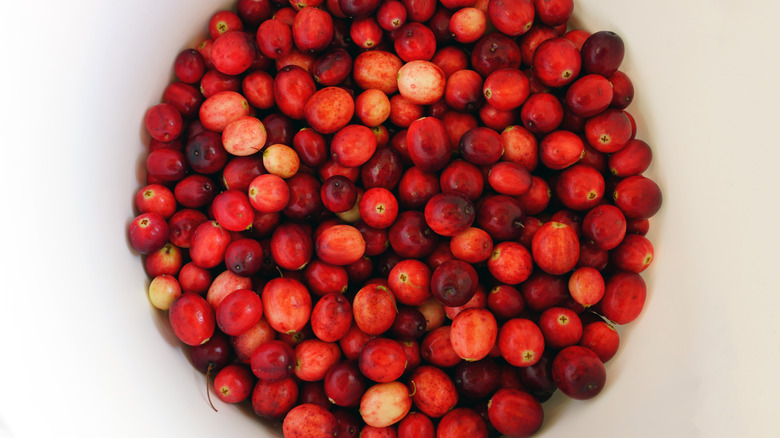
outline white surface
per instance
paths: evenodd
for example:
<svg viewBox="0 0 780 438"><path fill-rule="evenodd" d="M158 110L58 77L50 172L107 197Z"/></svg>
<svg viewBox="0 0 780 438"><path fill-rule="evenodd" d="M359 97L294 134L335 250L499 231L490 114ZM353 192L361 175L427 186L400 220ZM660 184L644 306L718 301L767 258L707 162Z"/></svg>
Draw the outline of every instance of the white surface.
<svg viewBox="0 0 780 438"><path fill-rule="evenodd" d="M19 438L60 436L66 432L86 437L189 436L263 436L263 427L249 415L218 403L219 413L212 412L206 403L203 377L193 370L158 312L152 310L145 295L145 278L139 259L130 252L125 235L143 163L142 118L147 107L157 102L170 76L173 57L200 37L210 14L230 1L105 2L84 0L59 2L41 0L0 4L6 31L2 73L2 186L4 191L1 226L3 288L0 294L0 332L4 334L0 356L0 434ZM640 136L654 147L655 161L650 173L664 189L664 207L651 224L657 260L646 276L651 291L644 314L623 332L622 350L608 365L608 386L597 399L587 402L553 402L539 436L668 437L760 437L776 435L776 407L780 405L777 268L778 146L776 125L778 94L777 20L780 4L772 1L741 2L725 0L626 2L618 0L579 0L575 14L589 30L614 29L627 45L626 69L636 85L636 98L629 110L638 117Z"/></svg>

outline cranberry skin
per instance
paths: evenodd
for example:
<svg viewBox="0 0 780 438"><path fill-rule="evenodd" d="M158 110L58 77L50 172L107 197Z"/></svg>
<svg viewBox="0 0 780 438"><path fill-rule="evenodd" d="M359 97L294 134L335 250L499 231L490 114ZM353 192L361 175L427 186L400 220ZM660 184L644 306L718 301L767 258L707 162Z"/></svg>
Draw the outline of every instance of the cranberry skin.
<svg viewBox="0 0 780 438"><path fill-rule="evenodd" d="M381 2L376 12L376 17L378 25L384 30L389 32L400 28L406 23L407 13L405 6L400 1L394 0Z"/></svg>
<svg viewBox="0 0 780 438"><path fill-rule="evenodd" d="M558 26L567 22L573 13L574 5L573 0L533 0L537 18L543 23L549 26Z"/></svg>
<svg viewBox="0 0 780 438"><path fill-rule="evenodd" d="M497 344L502 357L509 363L517 367L531 366L539 361L545 348L544 337L540 329L533 321L523 318L516 318L506 321L500 328L497 340Z"/></svg>
<svg viewBox="0 0 780 438"><path fill-rule="evenodd" d="M611 359L616 353L619 347L620 342L618 332L609 324L601 320L598 320L593 322L587 323L583 329L583 333L580 341L578 345L585 347L596 353L600 360L605 363Z"/></svg>
<svg viewBox="0 0 780 438"><path fill-rule="evenodd" d="M343 361L336 364L328 370L323 382L325 392L329 400L335 405L345 407L353 407L358 405L362 396L365 391L367 386L365 378L360 371L357 364L353 361Z"/></svg>
<svg viewBox="0 0 780 438"><path fill-rule="evenodd" d="M423 23L429 21L435 12L436 8L436 2L429 0L401 0L407 11L408 21L420 22Z"/></svg>
<svg viewBox="0 0 780 438"><path fill-rule="evenodd" d="M164 217L157 213L150 212L139 215L132 221L129 227L129 239L132 247L141 254L150 254L162 248L168 241L170 234L170 227Z"/></svg>
<svg viewBox="0 0 780 438"><path fill-rule="evenodd" d="M440 185L443 192L457 192L462 193L468 197L471 201L475 201L479 198L483 191L484 185L484 178L482 173L478 167L464 160L454 160L441 172L440 181Z"/></svg>
<svg viewBox="0 0 780 438"><path fill-rule="evenodd" d="M606 381L606 372L603 364L597 355L589 349L579 346L569 346L560 351L555 357L552 366L552 376L557 387L566 395L577 400L585 400L593 398L601 392Z"/></svg>
<svg viewBox="0 0 780 438"><path fill-rule="evenodd" d="M487 262L487 266L489 271L494 278L500 282L510 285L516 285L523 282L528 279L533 269L533 262L531 252L524 246L517 242L508 241L506 242L501 242L495 246Z"/></svg>
<svg viewBox="0 0 780 438"><path fill-rule="evenodd" d="M517 368L517 373L521 383L525 389L541 402L548 400L557 389L552 377L552 363L555 353L551 350L546 350L542 355L539 361L533 365L526 367Z"/></svg>
<svg viewBox="0 0 780 438"><path fill-rule="evenodd" d="M519 317L525 309L525 302L522 295L518 289L512 286L506 285L499 285L491 289L487 298L487 308L492 311L498 320L508 320L514 318Z"/></svg>
<svg viewBox="0 0 780 438"><path fill-rule="evenodd" d="M216 39L221 35L231 31L236 31L243 30L243 23L240 18L234 11L222 10L213 14L209 20L208 25L208 31L211 38Z"/></svg>
<svg viewBox="0 0 780 438"><path fill-rule="evenodd" d="M312 66L312 74L316 82L324 86L335 86L341 83L348 78L353 66L353 61L351 55L344 49L340 48L336 48L326 52L319 56Z"/></svg>
<svg viewBox="0 0 780 438"><path fill-rule="evenodd" d="M437 427L437 435L440 437L463 437L488 438L488 428L487 421L476 410L466 407L460 407L454 409L446 414L440 421Z"/></svg>
<svg viewBox="0 0 780 438"><path fill-rule="evenodd" d="M354 183L346 177L338 175L329 178L324 182L320 190L321 199L325 208L334 213L341 213L349 210L354 206L357 199L358 191Z"/></svg>
<svg viewBox="0 0 780 438"><path fill-rule="evenodd" d="M401 346L397 341L380 337L368 341L364 346L360 354L358 361L358 365L362 374L373 381L383 383L390 382L396 380L402 376L406 368L406 356Z"/></svg>
<svg viewBox="0 0 780 438"><path fill-rule="evenodd" d="M323 208L322 199L320 196L321 187L319 182L314 176L300 172L286 180L290 190L290 201L283 211L284 216L296 221L309 221L318 218Z"/></svg>
<svg viewBox="0 0 780 438"><path fill-rule="evenodd" d="M556 195L566 208L578 211L583 211L591 209L600 203L603 198L605 187L604 179L600 172L588 165L582 164L576 164L562 171L559 175L556 185Z"/></svg>
<svg viewBox="0 0 780 438"><path fill-rule="evenodd" d="M238 0L236 6L236 12L244 24L250 28L256 28L259 24L272 16L272 5L270 0Z"/></svg>
<svg viewBox="0 0 780 438"><path fill-rule="evenodd" d="M634 219L636 220L647 219L655 215L660 209L663 199L661 190L653 180L641 175L636 175L625 178L619 181L615 187L613 194L613 199L615 204L624 214L627 219Z"/></svg>
<svg viewBox="0 0 780 438"><path fill-rule="evenodd" d="M568 272L572 270L576 264L579 257L579 240L577 235L573 228L563 223L557 222L548 222L541 227L535 234L533 239L531 248L534 260L538 267L549 274L556 275L560 275Z"/></svg>
<svg viewBox="0 0 780 438"><path fill-rule="evenodd" d="M218 371L232 362L233 358L233 350L228 336L217 330L209 340L202 344L190 348L189 353L194 367L198 370L203 373Z"/></svg>
<svg viewBox="0 0 780 438"><path fill-rule="evenodd" d="M488 184L498 193L511 196L520 196L527 192L531 189L533 182L530 172L523 166L517 163L507 161L497 163L490 167L488 174Z"/></svg>
<svg viewBox="0 0 780 438"><path fill-rule="evenodd" d="M169 310L169 321L174 333L178 339L186 345L193 346L201 345L210 339L216 328L216 320L214 312L209 304L204 298L197 294L191 293L182 293L172 304Z"/></svg>
<svg viewBox="0 0 780 438"><path fill-rule="evenodd" d="M426 415L420 412L412 411L407 414L397 425L397 434L398 438L436 438L436 429L430 418Z"/></svg>
<svg viewBox="0 0 780 438"><path fill-rule="evenodd" d="M638 234L628 234L618 247L613 250L610 255L610 259L618 269L637 273L641 273L649 267L652 262L654 255L654 249L650 240L645 237Z"/></svg>
<svg viewBox="0 0 780 438"><path fill-rule="evenodd" d="M399 209L398 203L393 194L389 190L379 187L375 187L365 191L359 202L359 206L360 216L367 225L379 229L385 229L391 226L395 221L397 217Z"/></svg>
<svg viewBox="0 0 780 438"><path fill-rule="evenodd" d="M262 303L259 296L254 291L246 289L241 289L233 292L226 296L219 305L216 310L216 321L220 330L226 334L232 336L236 336L245 332L258 323L262 316Z"/></svg>
<svg viewBox="0 0 780 438"><path fill-rule="evenodd" d="M323 261L330 264L341 266L348 265L357 261L365 254L365 242L359 230L352 226L346 225L335 225L323 231L315 240L315 250L318 257Z"/></svg>
<svg viewBox="0 0 780 438"><path fill-rule="evenodd" d="M473 401L485 398L493 394L499 387L500 368L492 358L487 357L478 361L463 361L455 368L454 375L454 383L460 395L464 400Z"/></svg>
<svg viewBox="0 0 780 438"><path fill-rule="evenodd" d="M204 58L196 49L185 49L176 56L174 63L174 72L178 79L183 82L189 84L194 84L198 82L205 72L206 67Z"/></svg>
<svg viewBox="0 0 780 438"><path fill-rule="evenodd" d="M361 167L361 181L364 188L369 189L376 187L381 187L391 191L397 186L401 179L403 172L403 166L400 156L396 151L389 147L384 147L376 150L372 157Z"/></svg>
<svg viewBox="0 0 780 438"><path fill-rule="evenodd" d="M465 160L479 166L491 165L497 162L501 157L503 153L503 148L501 138L499 133L492 129L484 127L478 127L468 130L461 138L459 148L462 155Z"/></svg>
<svg viewBox="0 0 780 438"><path fill-rule="evenodd" d="M437 242L437 236L428 225L422 212L412 210L408 210L400 213L395 223L390 227L388 235L392 249L402 258L423 258L433 251Z"/></svg>
<svg viewBox="0 0 780 438"><path fill-rule="evenodd" d="M563 307L555 307L545 310L539 317L538 324L545 340L545 346L554 349L561 349L568 346L577 344L581 339L583 327L580 319L574 311Z"/></svg>
<svg viewBox="0 0 780 438"><path fill-rule="evenodd" d="M557 130L546 135L539 143L539 150L540 159L545 166L554 170L562 170L580 161L584 154L584 143L580 137L572 132L564 130Z"/></svg>
<svg viewBox="0 0 780 438"><path fill-rule="evenodd" d="M341 438L359 438L359 434L361 431L361 427L363 423L362 419L359 414L352 409L336 407L330 410L337 419L339 426L339 430L336 437Z"/></svg>
<svg viewBox="0 0 780 438"><path fill-rule="evenodd" d="M534 312L540 313L548 308L562 305L569 296L568 285L565 277L551 275L541 271L535 271L528 280L520 285L520 290L528 308Z"/></svg>
<svg viewBox="0 0 780 438"><path fill-rule="evenodd" d="M568 108L574 115L585 118L594 116L600 113L608 107L612 101L613 95L612 86L607 79L603 76L595 74L588 74L578 78L575 82L571 84L567 90L564 100Z"/></svg>
<svg viewBox="0 0 780 438"><path fill-rule="evenodd" d="M359 329L369 335L380 335L391 328L396 315L396 303L391 291L386 287L382 285L371 284L365 286L358 291L353 300L353 314L355 322Z"/></svg>
<svg viewBox="0 0 780 438"><path fill-rule="evenodd" d="M507 111L515 109L521 106L529 96L530 91L528 77L518 69L501 69L491 73L485 80L483 86L483 94L487 102L498 110Z"/></svg>
<svg viewBox="0 0 780 438"><path fill-rule="evenodd" d="M603 112L592 117L586 120L584 128L585 137L589 145L599 152L606 153L612 153L617 152L624 148L633 137L632 128L632 124L627 113L621 110L613 108L608 108Z"/></svg>
<svg viewBox="0 0 780 438"><path fill-rule="evenodd" d="M354 0L338 0L338 4L342 12L348 17L355 19L366 17L370 15L381 5L379 0L360 1Z"/></svg>
<svg viewBox="0 0 780 438"><path fill-rule="evenodd" d="M208 70L207 70L200 82L200 91L204 98L207 99L223 91L232 91L237 92L241 91L241 80L239 76L228 75L220 72L213 68ZM198 114L200 114L200 109Z"/></svg>
<svg viewBox="0 0 780 438"><path fill-rule="evenodd" d="M634 321L640 314L644 306L646 295L646 285L640 274L623 271L619 271L606 279L606 286L604 295L599 305L602 314L608 319L616 324L624 325Z"/></svg>
<svg viewBox="0 0 780 438"><path fill-rule="evenodd" d="M402 176L398 186L398 196L399 206L406 210L410 210L419 209L425 206L428 201L435 195L441 191L438 174L423 171L417 167L414 166L407 169Z"/></svg>
<svg viewBox="0 0 780 438"><path fill-rule="evenodd" d="M479 280L477 272L471 264L458 260L450 260L443 263L438 267L434 271L431 278L431 291L434 297L445 306L456 307L464 305L473 297L476 292Z"/></svg>
<svg viewBox="0 0 780 438"><path fill-rule="evenodd" d="M418 168L425 172L435 172L444 168L449 162L451 155L451 147L448 134L444 126L440 120L434 117L425 117L414 121L410 124L407 133L407 144L411 159Z"/></svg>
<svg viewBox="0 0 780 438"><path fill-rule="evenodd" d="M416 368L409 377L409 386L416 389L412 398L419 411L431 418L439 418L443 416L457 405L458 399L457 389L449 376L442 370L433 366L427 365L423 365Z"/></svg>
<svg viewBox="0 0 780 438"><path fill-rule="evenodd" d="M266 129L267 133L266 145L279 144L288 145L292 143L295 132L295 123L291 118L280 113L275 112L262 119L262 122Z"/></svg>
<svg viewBox="0 0 780 438"><path fill-rule="evenodd" d="M294 334L303 330L309 321L312 308L310 293L300 281L291 278L281 277L268 281L264 287L261 297L263 304L263 314L270 325L278 332L284 334Z"/></svg>
<svg viewBox="0 0 780 438"><path fill-rule="evenodd" d="M610 104L611 107L619 109L624 109L630 105L633 100L634 94L634 87L632 82L628 75L623 72L618 70L607 78L612 85L613 91L613 98Z"/></svg>
<svg viewBox="0 0 780 438"><path fill-rule="evenodd" d="M372 49L381 43L383 39L383 30L379 25L374 17L366 17L361 19L353 21L350 27L349 33L352 40L358 47L365 49Z"/></svg>
<svg viewBox="0 0 780 438"><path fill-rule="evenodd" d="M294 407L287 414L284 418L282 426L284 436L292 437L296 436L307 437L322 436L335 437L338 430L338 423L336 417L329 411L325 408L317 404L309 403L305 403ZM303 8L305 9L313 9L315 8Z"/></svg>
<svg viewBox="0 0 780 438"><path fill-rule="evenodd" d="M564 110L563 106L557 97L549 93L535 93L528 98L523 105L521 110L520 117L524 127L534 133L548 133L554 131L560 126L564 118Z"/></svg>
<svg viewBox="0 0 780 438"><path fill-rule="evenodd" d="M538 147L538 141L532 132L526 128L518 125L513 125L506 128L501 132L502 144L504 150L503 161L507 161L514 162L523 166L530 171L535 170L538 165L539 160Z"/></svg>
<svg viewBox="0 0 780 438"><path fill-rule="evenodd" d="M225 255L225 259L226 267L232 272L240 276L250 277L258 273L261 267L263 258L263 253L262 246L256 240L245 238L233 241L228 246Z"/></svg>
<svg viewBox="0 0 780 438"><path fill-rule="evenodd" d="M577 303L585 307L593 306L599 302L603 296L605 289L605 284L602 276L598 269L587 266L583 266L576 269L569 278L568 285L571 297Z"/></svg>
<svg viewBox="0 0 780 438"><path fill-rule="evenodd" d="M426 26L418 22L411 22L404 25L398 32L393 44L396 54L405 62L409 62L415 60L422 60L429 61L433 56L436 50L436 38L432 31Z"/></svg>
<svg viewBox="0 0 780 438"><path fill-rule="evenodd" d="M298 398L299 392L298 384L294 378L290 377L280 380L258 380L252 394L252 404L255 414L260 417L275 421L282 420L285 416L296 404Z"/></svg>
<svg viewBox="0 0 780 438"><path fill-rule="evenodd" d="M424 211L426 222L435 233L444 236L453 236L469 228L474 221L475 215L475 210L471 201L466 195L456 192L448 192L435 195L426 205Z"/></svg>
<svg viewBox="0 0 780 438"><path fill-rule="evenodd" d="M221 135L212 131L204 131L188 140L185 149L185 155L187 163L194 171L206 175L213 174L222 170L225 166L230 156L223 146Z"/></svg>
<svg viewBox="0 0 780 438"><path fill-rule="evenodd" d="M649 166L652 160L652 149L646 142L636 139L631 139L625 147L618 151L609 155L608 160L608 166L611 174L622 178L642 174Z"/></svg>
<svg viewBox="0 0 780 438"><path fill-rule="evenodd" d="M206 293L213 280L210 271L199 267L191 261L182 267L178 275L178 279L180 283L182 291L196 293L202 295Z"/></svg>
<svg viewBox="0 0 780 438"><path fill-rule="evenodd" d="M346 292L348 281L348 274L346 268L325 263L320 260L315 258L308 264L304 270L304 277L306 284L313 295L321 297L333 292L337 292L342 293Z"/></svg>
<svg viewBox="0 0 780 438"><path fill-rule="evenodd" d="M366 249L364 255L369 256L375 256L384 253L389 247L389 241L387 229L379 229L369 226L362 219L354 225L361 233L366 243Z"/></svg>
<svg viewBox="0 0 780 438"><path fill-rule="evenodd" d="M488 417L491 423L500 433L517 438L531 436L539 430L543 421L544 413L540 402L531 395L518 389L502 388L495 393L488 403Z"/></svg>
<svg viewBox="0 0 780 438"><path fill-rule="evenodd" d="M447 79L447 83L445 89L445 100L449 108L458 111L472 111L478 109L484 98L482 93L483 79L476 71L463 69L452 73Z"/></svg>
<svg viewBox="0 0 780 438"><path fill-rule="evenodd" d="M246 71L254 63L257 51L256 44L247 33L240 31L234 31L225 33L216 38L212 46L211 60L216 70L229 75L238 75Z"/></svg>
<svg viewBox="0 0 780 438"><path fill-rule="evenodd" d="M310 262L314 252L313 241L310 233L301 225L289 222L280 224L274 231L271 237L271 253L275 261L281 268L289 270L301 270Z"/></svg>
<svg viewBox="0 0 780 438"><path fill-rule="evenodd" d="M524 34L530 30L534 20L535 12L532 0L493 0L488 2L487 11L488 16L497 29L504 34L515 37Z"/></svg>
<svg viewBox="0 0 780 438"><path fill-rule="evenodd" d="M515 198L504 195L494 195L484 200L477 210L475 221L478 227L486 231L496 241L514 240L518 237L523 226L523 220L525 215L524 210L520 202Z"/></svg>
<svg viewBox="0 0 780 438"><path fill-rule="evenodd" d="M348 300L339 292L331 292L320 298L316 305L314 306L311 317L311 326L314 333L317 338L326 342L336 342L342 338L348 331L351 325L352 319L352 309Z"/></svg>
<svg viewBox="0 0 780 438"><path fill-rule="evenodd" d="M292 142L293 148L297 153L300 158L301 163L307 166L314 168L322 166L329 158L327 141L324 136L313 129L309 128L304 128L294 134Z"/></svg>
<svg viewBox="0 0 780 438"><path fill-rule="evenodd" d="M580 53L571 41L562 37L548 39L541 43L534 52L533 59L533 72L541 82L545 85L556 88L565 86L573 82L579 75L581 68L581 60Z"/></svg>
<svg viewBox="0 0 780 438"><path fill-rule="evenodd" d="M331 155L333 159L343 166L348 167L357 167L366 163L376 151L377 145L376 137L370 129L362 125L348 125L336 132L331 141Z"/></svg>
<svg viewBox="0 0 780 438"><path fill-rule="evenodd" d="M207 216L202 212L198 210L184 208L178 211L169 219L168 224L170 231L169 239L171 243L181 248L189 248L192 236L196 228L202 223L208 220Z"/></svg>
<svg viewBox="0 0 780 438"><path fill-rule="evenodd" d="M248 229L251 225L254 219L254 211L246 193L235 189L231 189L216 195L212 203L212 210L217 221L222 226L229 231L238 232Z"/></svg>
<svg viewBox="0 0 780 438"><path fill-rule="evenodd" d="M577 264L577 267L590 267L600 271L606 267L609 259L609 255L607 250L603 250L583 240L580 244L580 257Z"/></svg>
<svg viewBox="0 0 780 438"><path fill-rule="evenodd" d="M616 33L609 31L601 31L591 34L585 41L581 49L582 64L583 72L597 74L607 77L615 73L618 69L623 59L625 50L623 41Z"/></svg>
<svg viewBox="0 0 780 438"><path fill-rule="evenodd" d="M463 310L454 317L451 327L450 336L453 349L457 355L467 361L476 361L485 358L495 346L498 330L496 319L489 310L482 308L470 308Z"/></svg>
<svg viewBox="0 0 780 438"><path fill-rule="evenodd" d="M148 177L152 177L161 182L175 182L181 180L186 174L187 169L185 156L180 151L168 148L163 148L152 151L148 155L146 161L146 168L148 172Z"/></svg>
<svg viewBox="0 0 780 438"><path fill-rule="evenodd" d="M537 175L531 175L532 185L530 190L524 194L516 198L520 203L521 206L528 215L535 215L543 212L548 206L551 200L552 194L550 186L544 179Z"/></svg>
<svg viewBox="0 0 780 438"><path fill-rule="evenodd" d="M145 127L150 136L154 139L163 142L167 142L175 140L181 134L183 127L183 121L181 113L172 105L165 103L161 103L151 107L147 112L145 118Z"/></svg>
<svg viewBox="0 0 780 438"><path fill-rule="evenodd" d="M588 212L583 219L582 226L582 237L600 249L605 250L610 250L618 246L625 236L627 226L625 217L620 209L610 204L603 204L595 207Z"/></svg>
<svg viewBox="0 0 780 438"><path fill-rule="evenodd" d="M281 113L290 118L297 120L303 120L305 117L305 104L316 91L316 85L310 74L300 67L295 65L288 65L280 70L277 74L274 81L274 97L278 108ZM291 144L288 142L282 144Z"/></svg>
<svg viewBox="0 0 780 438"><path fill-rule="evenodd" d="M174 189L174 195L177 202L183 207L190 209L200 208L209 204L214 198L216 190L214 181L210 178L206 176L198 174L194 174L185 177L177 183Z"/></svg>
<svg viewBox="0 0 780 438"><path fill-rule="evenodd" d="M248 193L251 184L257 176L265 173L261 154L240 157L236 156L229 159L222 172L222 182L225 188Z"/></svg>
<svg viewBox="0 0 780 438"><path fill-rule="evenodd" d="M426 333L427 323L423 314L417 308L406 306L399 306L397 315L390 329L390 333L396 338L400 340L416 340Z"/></svg>
<svg viewBox="0 0 780 438"><path fill-rule="evenodd" d="M399 261L390 271L388 275L388 285L393 292L398 302L408 306L418 306L422 304L430 298L430 280L432 273L430 268L424 263L418 260L412 259Z"/></svg>
<svg viewBox="0 0 780 438"><path fill-rule="evenodd" d="M174 106L180 112L184 118L191 120L197 118L199 113L199 108L205 98L195 86L181 82L173 82L166 87L163 96L163 101ZM179 140L183 137L180 135Z"/></svg>
<svg viewBox="0 0 780 438"><path fill-rule="evenodd" d="M317 382L323 380L329 369L338 362L341 356L341 352L337 344L322 341L319 339L305 336L295 346L296 359L295 376L299 379L306 382Z"/></svg>
<svg viewBox="0 0 780 438"><path fill-rule="evenodd" d="M289 55L292 50L293 46L292 30L290 26L279 20L267 19L260 24L257 30L256 37L259 51L266 57L272 59L278 59Z"/></svg>
<svg viewBox="0 0 780 438"><path fill-rule="evenodd" d="M516 42L510 37L498 32L494 32L486 35L479 39L475 44L471 54L471 62L472 68L478 72L482 77L486 77L494 71L506 68L519 68L521 64L521 56L520 49Z"/></svg>

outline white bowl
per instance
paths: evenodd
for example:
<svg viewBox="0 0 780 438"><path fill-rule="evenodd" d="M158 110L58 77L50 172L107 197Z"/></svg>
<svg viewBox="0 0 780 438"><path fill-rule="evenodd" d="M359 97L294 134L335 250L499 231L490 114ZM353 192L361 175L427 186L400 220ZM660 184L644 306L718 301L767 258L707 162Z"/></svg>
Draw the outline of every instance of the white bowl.
<svg viewBox="0 0 780 438"><path fill-rule="evenodd" d="M222 0L192 2L183 0L118 2L76 1L5 2L1 7L6 26L3 69L2 156L4 197L2 218L3 284L0 322L5 338L0 349L0 434L19 438L59 436L66 432L86 436L274 436L270 427L249 413L213 400L219 412L210 409L203 375L193 369L162 313L153 309L146 296L147 281L140 260L127 245L126 228L133 215L132 197L143 181L145 150L142 118L147 108L158 102L171 76L173 57L202 38L210 14L233 3ZM651 234L657 258L645 276L650 291L645 310L637 321L621 329L621 350L607 365L608 385L598 398L583 403L556 397L547 404L545 423L538 436L673 437L775 436L775 408L778 404L778 290L775 279L778 239L777 215L777 135L778 69L776 19L780 3L578 0L574 15L586 30L614 30L623 37L628 51L623 68L635 82L636 98L629 110L638 118L639 136L653 146L656 158L649 173L664 190L664 207L652 221Z"/></svg>

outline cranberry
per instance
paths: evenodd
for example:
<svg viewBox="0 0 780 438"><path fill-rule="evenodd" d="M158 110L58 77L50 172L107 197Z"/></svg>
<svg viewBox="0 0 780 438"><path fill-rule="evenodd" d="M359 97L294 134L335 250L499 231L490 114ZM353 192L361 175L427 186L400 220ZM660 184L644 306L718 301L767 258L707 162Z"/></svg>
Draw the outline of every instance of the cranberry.
<svg viewBox="0 0 780 438"><path fill-rule="evenodd" d="M584 400L592 398L599 394L603 388L606 380L606 372L603 364L597 355L592 351L584 347L575 345L564 348L556 355L552 365L552 376L557 387L566 395L577 400Z"/></svg>
<svg viewBox="0 0 780 438"><path fill-rule="evenodd" d="M592 34L586 39L581 48L583 69L587 73L595 73L606 77L611 75L617 71L624 57L624 44L621 38L616 33L609 31L600 31Z"/></svg>
<svg viewBox="0 0 780 438"><path fill-rule="evenodd" d="M431 278L431 289L432 295L444 305L454 307L463 305L471 299L476 292L478 281L478 275L473 266L465 262L458 260L450 260L443 263L438 267L434 271Z"/></svg>

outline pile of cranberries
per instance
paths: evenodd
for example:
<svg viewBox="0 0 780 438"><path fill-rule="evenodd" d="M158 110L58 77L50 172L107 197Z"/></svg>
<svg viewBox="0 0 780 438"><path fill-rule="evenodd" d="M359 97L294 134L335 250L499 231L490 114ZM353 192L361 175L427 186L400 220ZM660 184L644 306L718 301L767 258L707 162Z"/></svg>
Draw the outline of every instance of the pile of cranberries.
<svg viewBox="0 0 780 438"><path fill-rule="evenodd" d="M195 48L184 50L173 61L175 79L144 117L149 139L146 183L134 200L139 215L129 225L129 242L144 258L151 304L167 313L173 333L188 347L193 365L213 380L213 391L226 403L250 403L257 416L280 422L286 437L524 437L534 434L544 422L542 404L557 390L579 401L597 396L606 383L605 365L618 350L619 336L613 325L633 322L643 309L647 289L641 275L653 259L653 244L644 236L663 199L658 185L643 174L652 161L651 147L636 137L636 121L626 110L634 96L632 81L619 69L624 55L624 41L612 31L589 32L568 27L573 0L238 0L235 9L216 12L208 22L208 36Z"/></svg>

